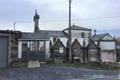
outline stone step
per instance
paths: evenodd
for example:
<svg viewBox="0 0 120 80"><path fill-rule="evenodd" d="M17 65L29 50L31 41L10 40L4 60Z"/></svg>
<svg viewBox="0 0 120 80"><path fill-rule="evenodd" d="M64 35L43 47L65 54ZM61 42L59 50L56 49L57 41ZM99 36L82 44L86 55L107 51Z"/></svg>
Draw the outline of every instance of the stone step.
<svg viewBox="0 0 120 80"><path fill-rule="evenodd" d="M40 62L38 61L28 61L28 68L36 68L40 67Z"/></svg>

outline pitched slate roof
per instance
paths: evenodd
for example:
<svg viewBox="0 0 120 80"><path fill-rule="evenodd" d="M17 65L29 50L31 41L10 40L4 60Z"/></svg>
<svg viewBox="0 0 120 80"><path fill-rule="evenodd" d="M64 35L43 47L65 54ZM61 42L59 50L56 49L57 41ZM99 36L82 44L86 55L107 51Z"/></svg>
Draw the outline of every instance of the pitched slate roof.
<svg viewBox="0 0 120 80"><path fill-rule="evenodd" d="M63 31L51 30L40 30L36 33L46 33L50 36L48 37L67 37L67 36Z"/></svg>
<svg viewBox="0 0 120 80"><path fill-rule="evenodd" d="M71 27L72 30L84 30L91 31L92 29L81 27L73 24ZM65 30L64 28L64 31L69 29L70 28L66 28Z"/></svg>
<svg viewBox="0 0 120 80"><path fill-rule="evenodd" d="M102 39L102 38L108 34L109 33L104 33L102 34L94 35L92 38L93 41L98 41Z"/></svg>
<svg viewBox="0 0 120 80"><path fill-rule="evenodd" d="M88 44L89 43L88 40L83 39L79 38L77 39L79 43L82 47L86 47ZM75 37L73 40L72 38L72 45L75 40Z"/></svg>
<svg viewBox="0 0 120 80"><path fill-rule="evenodd" d="M49 40L49 36L48 33L32 33L28 32L30 33L23 32L22 34L22 38L19 40Z"/></svg>
<svg viewBox="0 0 120 80"><path fill-rule="evenodd" d="M53 47L57 44L56 43L60 42L62 45L62 46L66 47L65 46L62 41L58 38L56 42L54 43L52 47Z"/></svg>
<svg viewBox="0 0 120 80"><path fill-rule="evenodd" d="M67 37L67 35L62 31L46 30L40 30L38 31L33 33L31 32L27 32L29 33L24 32L23 31L21 40L37 40L35 39L44 40L49 39L51 37Z"/></svg>
<svg viewBox="0 0 120 80"><path fill-rule="evenodd" d="M93 45L96 45L93 47L99 48L99 45L98 44L94 44L96 43L92 40L90 40L87 46L88 49L93 42Z"/></svg>

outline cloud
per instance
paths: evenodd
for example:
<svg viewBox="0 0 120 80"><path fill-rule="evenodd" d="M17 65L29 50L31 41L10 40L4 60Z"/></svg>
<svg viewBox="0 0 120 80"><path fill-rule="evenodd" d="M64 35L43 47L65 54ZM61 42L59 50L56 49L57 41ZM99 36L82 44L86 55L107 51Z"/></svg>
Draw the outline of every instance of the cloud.
<svg viewBox="0 0 120 80"><path fill-rule="evenodd" d="M40 29L58 29L60 30L68 26L68 0L1 0L0 5L0 11L1 9L0 16L0 25L4 25L4 24L12 26L13 22L16 21L18 25L15 26L19 27L16 29L22 30L23 28L20 27L24 27L24 29L24 30L29 31L33 31L33 23L32 19L34 14L34 10L37 9L39 14L40 14ZM120 19L119 17L113 18L99 19L99 17L120 16L120 0L73 0L72 5L72 23L74 23L80 26L86 27L100 30L115 29L120 29L120 25L119 23ZM98 19L92 19L80 20L76 21L73 19L90 18L95 18L98 17ZM25 26L30 26L30 28L26 27ZM7 28L11 28L10 29L12 28L8 26ZM49 22L49 21L53 21L54 22ZM3 29L1 26L0 29ZM42 22L45 21L47 22ZM48 19L48 23L47 21ZM26 22L27 20L27 24ZM61 21L62 20L64 21ZM5 28L6 30L6 27Z"/></svg>

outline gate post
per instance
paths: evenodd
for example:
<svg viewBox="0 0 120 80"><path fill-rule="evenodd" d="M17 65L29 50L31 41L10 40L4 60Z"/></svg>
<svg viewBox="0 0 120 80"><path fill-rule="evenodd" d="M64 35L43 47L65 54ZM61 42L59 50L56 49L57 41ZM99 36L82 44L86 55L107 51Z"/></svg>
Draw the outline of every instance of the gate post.
<svg viewBox="0 0 120 80"><path fill-rule="evenodd" d="M22 57L22 41L18 41L18 59L21 59Z"/></svg>

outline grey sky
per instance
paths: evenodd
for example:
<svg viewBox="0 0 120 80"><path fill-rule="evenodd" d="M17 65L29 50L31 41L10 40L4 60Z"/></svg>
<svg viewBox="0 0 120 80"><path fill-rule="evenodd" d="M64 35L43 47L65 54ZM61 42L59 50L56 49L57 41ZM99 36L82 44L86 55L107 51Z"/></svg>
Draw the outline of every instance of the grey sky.
<svg viewBox="0 0 120 80"><path fill-rule="evenodd" d="M61 30L67 27L68 27L68 0L0 0L1 1L0 4L0 29L13 29L13 22L16 21L16 28L17 30L26 31L33 31L33 18L35 9L37 9L40 16L40 29L46 29ZM97 29L98 32L109 32L113 34L114 35L118 35L118 32L120 35L120 17L113 17L115 16L120 16L120 0L73 0L72 5L72 23L73 23L79 26L87 27L93 29ZM102 17L111 17L113 18L100 18ZM85 19L87 18L98 18L96 19Z"/></svg>

